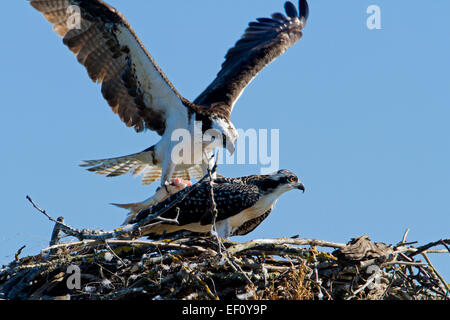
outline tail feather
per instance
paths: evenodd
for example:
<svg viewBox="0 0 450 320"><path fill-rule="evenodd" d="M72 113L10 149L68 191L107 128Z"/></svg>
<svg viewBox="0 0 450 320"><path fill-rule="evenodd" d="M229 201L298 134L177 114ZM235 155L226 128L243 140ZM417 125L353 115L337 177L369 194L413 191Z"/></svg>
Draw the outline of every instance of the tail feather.
<svg viewBox="0 0 450 320"><path fill-rule="evenodd" d="M192 185L190 181L187 181L179 179L173 179L171 183L165 188L158 188L154 195L147 199L142 202L123 204L112 203L112 205L129 210L129 211L125 220L123 223L123 225L129 224L141 211L147 209L164 200L171 195L187 187Z"/></svg>
<svg viewBox="0 0 450 320"><path fill-rule="evenodd" d="M122 224L124 225L129 224L130 221L142 210L144 210L148 208L157 203L157 202L150 199L145 200L147 201L135 203L123 204L111 203L112 205L125 209L129 210L129 211L125 220Z"/></svg>
<svg viewBox="0 0 450 320"><path fill-rule="evenodd" d="M187 180L191 180L191 178L188 170L178 170L180 171L175 171L172 176L174 178L179 178Z"/></svg>
<svg viewBox="0 0 450 320"><path fill-rule="evenodd" d="M95 160L86 160L82 162L81 167L86 167L88 171L94 172L98 174L102 174L108 177L113 177L125 174L131 172L136 176L143 173L144 177L148 172L153 172L161 174L161 170L158 165L153 165L154 157L154 153L153 148L150 148L145 151L120 157L116 157L112 158ZM158 177L147 183L148 184L160 178Z"/></svg>
<svg viewBox="0 0 450 320"><path fill-rule="evenodd" d="M192 177L193 177L198 180L200 180L203 176L203 172L200 166L194 166L188 169Z"/></svg>
<svg viewBox="0 0 450 320"><path fill-rule="evenodd" d="M143 164L139 164L135 169L134 167L133 176L137 177L135 176L137 176L141 174L142 174L143 170L145 169L147 165Z"/></svg>
<svg viewBox="0 0 450 320"><path fill-rule="evenodd" d="M85 167L88 171L93 172L111 177L119 176L131 172L135 177L141 175L142 175L142 184L147 185L161 179L161 175L162 169L158 164L154 165L154 152L153 148L150 148L145 151L120 157L96 160L84 160L80 165L81 167ZM175 170L172 176L174 178L181 178L187 180L194 178L198 180L203 176L202 171L200 166L191 166L193 167Z"/></svg>
<svg viewBox="0 0 450 320"><path fill-rule="evenodd" d="M185 169L175 170L172 176L174 178L179 178L187 180L191 180L193 178L197 180L199 180L203 177L202 170L200 166L196 165Z"/></svg>
<svg viewBox="0 0 450 320"><path fill-rule="evenodd" d="M100 174L107 174L108 177L112 177L121 175L125 174L129 172L135 167L139 164L139 162L135 160L130 160L123 163L108 169L98 172Z"/></svg>
<svg viewBox="0 0 450 320"><path fill-rule="evenodd" d="M161 177L161 175L162 169L158 167L151 167L141 170L143 171L142 184L147 185L148 185L160 179Z"/></svg>

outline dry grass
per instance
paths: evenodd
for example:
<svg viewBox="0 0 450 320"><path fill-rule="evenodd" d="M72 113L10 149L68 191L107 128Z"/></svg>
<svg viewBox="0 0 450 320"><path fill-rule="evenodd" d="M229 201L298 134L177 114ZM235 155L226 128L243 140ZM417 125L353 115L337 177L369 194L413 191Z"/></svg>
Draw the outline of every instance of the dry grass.
<svg viewBox="0 0 450 320"><path fill-rule="evenodd" d="M314 293L312 289L312 281L306 278L307 272L306 273L307 268L305 264L301 264L298 269L290 270L284 274L275 279L270 280L265 288L259 291L253 287L252 289L257 292L254 298L256 300L278 300L282 299L287 300L310 300L314 299Z"/></svg>

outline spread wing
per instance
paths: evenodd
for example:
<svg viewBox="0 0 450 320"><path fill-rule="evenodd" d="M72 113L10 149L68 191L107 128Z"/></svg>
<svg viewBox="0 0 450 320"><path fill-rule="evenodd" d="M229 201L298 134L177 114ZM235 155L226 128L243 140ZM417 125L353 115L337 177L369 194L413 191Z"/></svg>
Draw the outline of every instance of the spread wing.
<svg viewBox="0 0 450 320"><path fill-rule="evenodd" d="M41 12L48 21L54 25L53 30L63 38L63 42L76 55L77 59L86 69L91 79L95 82L102 84L102 94L113 110L127 126L131 126L139 132L145 129L151 129L162 135L166 126L166 115L184 108L182 98L149 54L124 17L115 9L100 0L30 0L30 4L36 9Z"/></svg>
<svg viewBox="0 0 450 320"><path fill-rule="evenodd" d="M302 30L305 25L309 11L308 5L306 0L299 0L299 13L295 6L289 1L285 3L285 7L286 15L279 13L272 14L272 18L258 18L256 22L250 22L249 25L241 39L228 51L221 69L216 78L194 102L199 105L210 106L212 107L217 106L227 108L230 114L234 104L245 88L258 73L268 64L282 54L302 37Z"/></svg>

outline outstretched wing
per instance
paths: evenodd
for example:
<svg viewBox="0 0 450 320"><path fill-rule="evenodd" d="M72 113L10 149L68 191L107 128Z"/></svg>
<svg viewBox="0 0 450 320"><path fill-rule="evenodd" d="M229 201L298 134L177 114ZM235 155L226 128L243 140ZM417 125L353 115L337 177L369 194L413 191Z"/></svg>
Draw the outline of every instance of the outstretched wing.
<svg viewBox="0 0 450 320"><path fill-rule="evenodd" d="M162 135L166 126L166 115L184 107L182 98L149 54L124 17L115 9L100 0L30 0L30 4L44 15L47 20L54 25L54 31L63 37L63 41L76 56L79 62L84 65L91 79L95 82L102 83L102 94L113 110L127 126L133 126L137 132L147 129L152 129Z"/></svg>
<svg viewBox="0 0 450 320"><path fill-rule="evenodd" d="M302 37L302 30L305 25L309 11L308 5L306 0L299 0L299 13L295 6L289 1L285 3L285 7L286 15L279 13L272 14L272 18L258 18L256 22L250 22L249 25L241 39L227 52L222 68L215 79L194 102L198 105L227 108L230 114L234 104L245 88L258 73L268 64L282 54Z"/></svg>

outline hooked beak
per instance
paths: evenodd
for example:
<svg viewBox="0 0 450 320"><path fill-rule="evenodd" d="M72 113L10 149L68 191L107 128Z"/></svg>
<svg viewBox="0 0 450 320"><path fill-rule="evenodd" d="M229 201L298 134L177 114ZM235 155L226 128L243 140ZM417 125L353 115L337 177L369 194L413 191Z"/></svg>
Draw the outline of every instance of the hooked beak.
<svg viewBox="0 0 450 320"><path fill-rule="evenodd" d="M227 150L229 151L230 155L233 155L235 151L235 147L233 143L228 141L227 140L225 145Z"/></svg>
<svg viewBox="0 0 450 320"><path fill-rule="evenodd" d="M304 187L303 183L299 182L301 183L298 183L297 188L298 189L303 191L304 194L305 190L305 185Z"/></svg>

